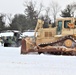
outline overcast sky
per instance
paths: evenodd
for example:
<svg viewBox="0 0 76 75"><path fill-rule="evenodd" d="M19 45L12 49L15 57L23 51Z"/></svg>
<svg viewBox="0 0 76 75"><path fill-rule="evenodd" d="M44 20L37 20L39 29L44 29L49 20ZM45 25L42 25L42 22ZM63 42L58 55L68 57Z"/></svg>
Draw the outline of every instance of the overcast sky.
<svg viewBox="0 0 76 75"><path fill-rule="evenodd" d="M0 0L0 13L9 13L13 14L20 13L24 13L24 8L23 3L26 1L30 1L28 0ZM33 0L31 1L35 1L39 3L42 2L44 6L48 6L51 1L55 1L59 3L59 5L63 8L68 4L74 2L76 2L76 0Z"/></svg>
<svg viewBox="0 0 76 75"><path fill-rule="evenodd" d="M0 0L0 13L6 14L10 15L9 14L15 15L16 14L24 14L25 7L23 5L25 1L29 1L31 0ZM37 5L38 4L42 2L42 4L46 7L48 7L51 2L52 1L54 1L58 3L59 5L60 7L61 5L61 10L63 10L66 6L66 5L70 4L74 2L76 2L76 0L32 0L32 1L36 1ZM10 23L7 16L6 15L5 20L6 24L8 25ZM52 20L52 16L50 15L51 20ZM61 17L59 15L56 17ZM43 16L43 13L42 14Z"/></svg>

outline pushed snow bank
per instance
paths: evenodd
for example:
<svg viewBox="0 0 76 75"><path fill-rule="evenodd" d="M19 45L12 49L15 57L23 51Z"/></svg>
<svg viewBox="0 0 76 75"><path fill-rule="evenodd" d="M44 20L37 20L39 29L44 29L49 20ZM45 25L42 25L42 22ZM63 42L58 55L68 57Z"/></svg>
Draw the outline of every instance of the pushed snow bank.
<svg viewBox="0 0 76 75"><path fill-rule="evenodd" d="M0 47L0 75L76 75L76 66L75 68L76 64L76 56L61 56L47 55L41 54L41 55L30 53L32 54L21 55L20 52L20 46L19 48L5 47Z"/></svg>
<svg viewBox="0 0 76 75"><path fill-rule="evenodd" d="M15 34L12 32L7 32L5 33L0 33L0 37L7 36L5 37L9 36L13 36Z"/></svg>
<svg viewBox="0 0 76 75"><path fill-rule="evenodd" d="M30 36L34 36L34 33L36 32L23 32L21 36L21 37Z"/></svg>

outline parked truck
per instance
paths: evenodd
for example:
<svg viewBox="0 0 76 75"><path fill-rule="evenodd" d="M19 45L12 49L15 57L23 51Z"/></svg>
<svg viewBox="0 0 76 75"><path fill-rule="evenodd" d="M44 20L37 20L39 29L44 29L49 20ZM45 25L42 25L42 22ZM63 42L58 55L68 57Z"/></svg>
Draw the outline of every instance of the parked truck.
<svg viewBox="0 0 76 75"><path fill-rule="evenodd" d="M21 40L19 37L20 37L20 31L13 30L9 30L7 31L1 32L0 34L1 42L4 47L17 47L21 45L21 42L20 44Z"/></svg>

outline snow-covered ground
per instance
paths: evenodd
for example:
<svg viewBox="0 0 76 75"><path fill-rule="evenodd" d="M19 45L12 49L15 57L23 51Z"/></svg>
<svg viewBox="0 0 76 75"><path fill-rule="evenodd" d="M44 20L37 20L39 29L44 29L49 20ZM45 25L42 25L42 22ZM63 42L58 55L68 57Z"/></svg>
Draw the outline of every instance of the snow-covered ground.
<svg viewBox="0 0 76 75"><path fill-rule="evenodd" d="M32 53L24 55L20 54L20 47L16 48L12 47L14 48L10 47L4 47L0 46L0 75L76 75L76 56L63 56L59 55L61 56L49 55L45 54L44 56L44 54L38 55L37 53L35 54Z"/></svg>

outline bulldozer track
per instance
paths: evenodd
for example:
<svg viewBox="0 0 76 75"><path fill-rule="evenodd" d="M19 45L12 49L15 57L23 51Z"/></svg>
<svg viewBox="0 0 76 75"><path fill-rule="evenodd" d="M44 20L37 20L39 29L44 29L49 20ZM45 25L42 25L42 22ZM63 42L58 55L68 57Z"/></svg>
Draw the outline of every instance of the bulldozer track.
<svg viewBox="0 0 76 75"><path fill-rule="evenodd" d="M76 55L76 48L75 48L76 47L76 43L75 40L73 39L73 37L70 36L67 36L56 41L57 42L47 43L47 44L45 43L45 44L40 44L40 45L38 45L40 47L38 52L39 52L39 55L42 52L42 53L47 51L48 53L57 54L57 55ZM64 45L64 41L66 41L68 39L72 41L72 46L71 47L67 47ZM50 46L50 47L49 46ZM49 48L48 48L49 47ZM47 49L47 50L46 50Z"/></svg>
<svg viewBox="0 0 76 75"><path fill-rule="evenodd" d="M75 40L70 36L66 36L62 38L61 38L58 40L54 42L48 43L39 44L38 46L42 47L49 46L64 46L64 41L68 39L69 39L75 44L76 44ZM76 46L72 46L71 48L72 48Z"/></svg>

